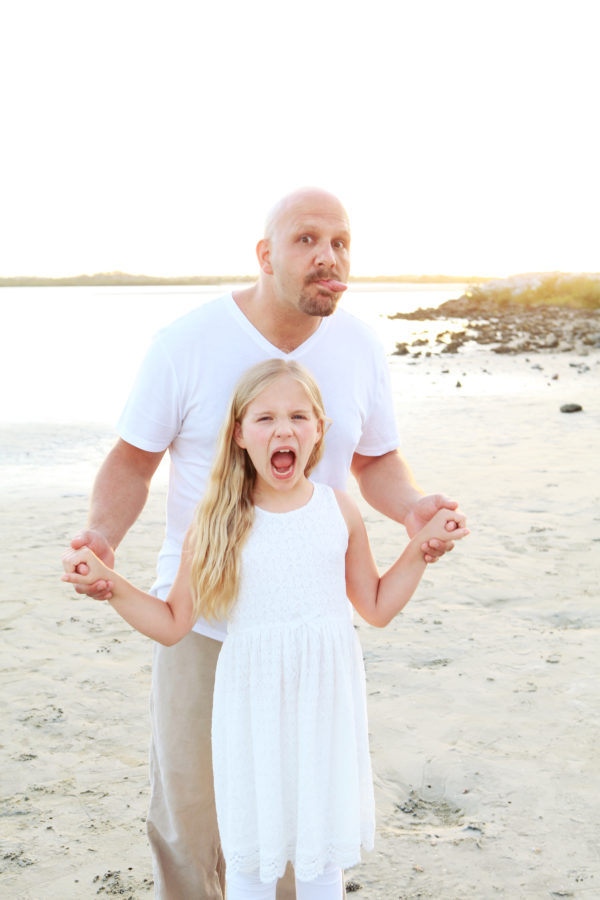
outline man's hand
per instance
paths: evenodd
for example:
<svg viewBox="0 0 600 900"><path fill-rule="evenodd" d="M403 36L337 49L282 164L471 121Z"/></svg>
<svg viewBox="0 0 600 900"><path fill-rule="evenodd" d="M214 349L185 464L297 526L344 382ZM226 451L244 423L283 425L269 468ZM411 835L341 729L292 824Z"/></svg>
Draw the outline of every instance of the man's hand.
<svg viewBox="0 0 600 900"><path fill-rule="evenodd" d="M85 530L74 537L71 542L72 550L78 550L85 546L89 547L102 562L110 568L114 569L114 551L104 536L99 531ZM90 585L75 585L76 593L85 594L94 599L103 601L112 599L112 582L101 579ZM80 575L88 575L88 566L84 563L80 563L75 570Z"/></svg>
<svg viewBox="0 0 600 900"><path fill-rule="evenodd" d="M458 503L441 494L434 494L421 497L410 509L405 519L404 524L410 537L412 537L425 526L434 515L442 508L454 510L458 508ZM454 544L451 538L452 531L460 526L456 521L451 520L445 525L449 536L447 542L433 538L421 545L421 549L424 554L425 563L434 563L442 556L453 549Z"/></svg>

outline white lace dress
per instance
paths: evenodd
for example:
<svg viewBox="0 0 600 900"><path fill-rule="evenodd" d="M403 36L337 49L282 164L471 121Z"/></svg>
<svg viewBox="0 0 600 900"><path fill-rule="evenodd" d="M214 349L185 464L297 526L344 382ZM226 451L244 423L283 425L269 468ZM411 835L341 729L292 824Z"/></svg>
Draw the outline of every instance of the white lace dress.
<svg viewBox="0 0 600 900"><path fill-rule="evenodd" d="M367 725L364 672L361 649L352 624L345 588L345 555L349 533L332 489L318 483L308 504L289 513L275 514L257 508L255 522L243 552L240 592L218 662L215 684L212 731L215 790L220 837L229 871L258 872L265 883L281 876L289 859L299 880L311 880L329 863L346 868L360 861L360 847L373 848L374 808Z"/></svg>

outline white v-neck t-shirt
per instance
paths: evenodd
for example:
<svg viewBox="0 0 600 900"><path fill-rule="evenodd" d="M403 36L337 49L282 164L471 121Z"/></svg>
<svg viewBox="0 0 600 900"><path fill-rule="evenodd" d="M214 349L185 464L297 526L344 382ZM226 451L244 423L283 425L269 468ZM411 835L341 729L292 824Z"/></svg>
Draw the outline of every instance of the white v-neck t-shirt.
<svg viewBox="0 0 600 900"><path fill-rule="evenodd" d="M326 413L332 423L326 435L324 458L311 474L312 479L345 490L353 453L377 457L397 448L399 443L386 358L374 330L342 309L322 320L317 330L302 344L288 355L272 344L249 322L230 294L200 306L157 333L140 369L116 429L123 440L143 450L157 453L169 448L171 466L167 499L165 539L160 552L153 593L165 600L177 572L182 543L204 489L214 456L216 442L234 386L242 373L254 364L273 357L297 360L313 374L322 392ZM199 619L193 630L222 641L227 624L217 625Z"/></svg>

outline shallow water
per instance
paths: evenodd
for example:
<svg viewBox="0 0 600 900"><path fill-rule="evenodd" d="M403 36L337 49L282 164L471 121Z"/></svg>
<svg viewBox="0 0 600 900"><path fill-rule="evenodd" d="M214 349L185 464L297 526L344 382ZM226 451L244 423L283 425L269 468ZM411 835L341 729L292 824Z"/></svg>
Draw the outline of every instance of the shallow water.
<svg viewBox="0 0 600 900"><path fill-rule="evenodd" d="M3 313L3 326L0 330L0 376L3 387L0 408L0 422L97 422L110 425L116 421L142 357L154 333L164 325L199 305L221 295L231 288L228 284L196 287L92 287L4 288L0 290L0 307ZM389 354L407 333L420 327L418 323L388 320L387 316L399 311L407 312L422 306L435 306L462 293L462 286L398 286L353 284L341 305L375 327ZM432 329L441 330L438 323L432 322Z"/></svg>

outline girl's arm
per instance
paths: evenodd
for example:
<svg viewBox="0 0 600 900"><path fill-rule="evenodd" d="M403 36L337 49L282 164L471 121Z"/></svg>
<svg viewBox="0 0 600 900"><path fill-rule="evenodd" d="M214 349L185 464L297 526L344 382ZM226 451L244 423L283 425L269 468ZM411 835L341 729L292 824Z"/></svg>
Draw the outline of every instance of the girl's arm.
<svg viewBox="0 0 600 900"><path fill-rule="evenodd" d="M87 547L67 551L63 557L63 581L76 585L90 585L99 580L111 581L112 586L112 596L109 602L124 619L137 630L154 640L166 645L173 645L190 631L194 624L191 586L191 553L186 536L178 573L165 602L137 588L107 566ZM89 568L86 575L77 574L77 566L84 562Z"/></svg>
<svg viewBox="0 0 600 900"><path fill-rule="evenodd" d="M345 493L336 492L339 505L348 527L349 537L346 559L346 582L348 597L359 614L370 624L380 627L387 625L406 605L415 591L426 568L420 545L431 539L456 541L466 536L469 532L465 525L465 516L458 510L442 509L413 537L398 560L381 577L374 560L363 521L355 502ZM458 527L449 533L446 529L446 524L451 521L457 523Z"/></svg>

